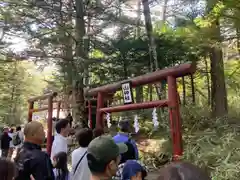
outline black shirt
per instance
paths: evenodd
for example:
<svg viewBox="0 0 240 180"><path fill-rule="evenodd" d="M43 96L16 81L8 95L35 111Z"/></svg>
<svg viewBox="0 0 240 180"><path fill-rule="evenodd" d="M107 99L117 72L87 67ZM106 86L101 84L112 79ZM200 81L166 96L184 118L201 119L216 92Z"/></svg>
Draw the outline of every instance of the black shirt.
<svg viewBox="0 0 240 180"><path fill-rule="evenodd" d="M16 163L18 171L18 175L15 180L30 180L30 175L32 175L33 176L35 180L54 180L53 167L50 158L48 154L42 151L40 146L32 143L26 142L24 142L22 149L21 149L19 154L16 158Z"/></svg>
<svg viewBox="0 0 240 180"><path fill-rule="evenodd" d="M10 145L10 141L13 139L10 137L9 137L8 133L3 133L1 137L1 149L9 149Z"/></svg>

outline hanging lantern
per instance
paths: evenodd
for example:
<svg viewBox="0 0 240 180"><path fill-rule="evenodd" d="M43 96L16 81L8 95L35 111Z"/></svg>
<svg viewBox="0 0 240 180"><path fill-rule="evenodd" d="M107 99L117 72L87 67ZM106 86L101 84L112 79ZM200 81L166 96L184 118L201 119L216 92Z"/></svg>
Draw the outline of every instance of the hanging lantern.
<svg viewBox="0 0 240 180"><path fill-rule="evenodd" d="M152 114L152 118L154 129L157 129L159 125L158 118L156 110L156 108L154 108Z"/></svg>
<svg viewBox="0 0 240 180"><path fill-rule="evenodd" d="M136 114L134 117L134 125L135 133L139 133L138 132L140 128L139 129L138 116Z"/></svg>
<svg viewBox="0 0 240 180"><path fill-rule="evenodd" d="M107 124L108 128L112 127L111 126L110 114L108 112L106 116Z"/></svg>

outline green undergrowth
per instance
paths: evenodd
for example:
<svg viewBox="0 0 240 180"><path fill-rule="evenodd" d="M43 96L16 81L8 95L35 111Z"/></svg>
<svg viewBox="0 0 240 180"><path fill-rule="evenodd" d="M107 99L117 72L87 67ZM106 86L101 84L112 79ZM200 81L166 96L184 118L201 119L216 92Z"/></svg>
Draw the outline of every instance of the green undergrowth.
<svg viewBox="0 0 240 180"><path fill-rule="evenodd" d="M202 124L207 127L204 128L200 125L196 124L195 127L190 130L188 129L184 131L184 154L183 158L198 165L202 167L212 175L213 180L235 180L239 179L240 175L240 127L240 123L237 119L229 117L218 119L214 119L206 118L202 120Z"/></svg>
<svg viewBox="0 0 240 180"><path fill-rule="evenodd" d="M237 111L230 111L229 115L230 116L216 119L210 118L210 114L208 109L200 107L189 107L182 109L183 135L184 152L183 160L191 162L203 168L211 174L213 180L238 180L240 176L240 117ZM141 130L147 134L149 138L154 139L163 138L166 140L162 146L168 146L165 148L161 148L161 152L153 153L142 153L142 159L147 163L152 163L154 167L161 167L166 160L166 158L171 159L171 149L170 132L167 120L160 119L160 126L159 130L155 132L151 131L150 124L148 129L148 123L144 122Z"/></svg>

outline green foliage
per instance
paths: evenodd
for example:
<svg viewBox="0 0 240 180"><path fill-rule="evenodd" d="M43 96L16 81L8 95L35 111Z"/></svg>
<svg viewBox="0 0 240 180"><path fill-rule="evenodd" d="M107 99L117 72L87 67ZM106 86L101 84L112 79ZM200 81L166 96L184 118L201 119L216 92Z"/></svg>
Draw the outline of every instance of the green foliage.
<svg viewBox="0 0 240 180"><path fill-rule="evenodd" d="M91 71L94 75L93 83L104 83L126 79L129 77L140 75L149 72L150 64L148 51L149 51L147 38L127 38L115 40L111 42L112 49L108 50L106 49L104 54L106 62L99 66L99 64L93 65L92 64ZM199 47L194 45L191 41L178 33L172 29L166 26L162 33L162 29L156 31L155 38L157 49L156 47L157 52L159 67L161 69L179 64L186 62L196 61L200 58L199 53L200 55ZM164 31L167 29L169 31Z"/></svg>
<svg viewBox="0 0 240 180"><path fill-rule="evenodd" d="M15 62L11 63L0 63L0 92L1 90L0 99L1 103L0 112L0 121L1 121L7 124L15 124L20 123L26 119L27 115L27 107L28 109L27 99L31 97L31 96L35 96L42 93L42 91L46 84L42 80L41 74L36 72L35 66L31 63L25 62Z"/></svg>

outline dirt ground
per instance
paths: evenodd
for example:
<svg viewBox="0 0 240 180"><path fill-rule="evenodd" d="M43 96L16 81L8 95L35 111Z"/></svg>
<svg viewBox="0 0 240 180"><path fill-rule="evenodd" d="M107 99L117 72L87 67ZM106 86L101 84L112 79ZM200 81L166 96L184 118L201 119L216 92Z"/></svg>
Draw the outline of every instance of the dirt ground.
<svg viewBox="0 0 240 180"><path fill-rule="evenodd" d="M156 153L161 151L164 150L165 147L164 146L165 140L163 139L149 139L144 137L140 137L136 139L136 140L138 147L139 151L143 153ZM147 165L149 169L149 174L148 172L147 180L156 180L159 175L159 169L157 169L150 166L152 165Z"/></svg>

